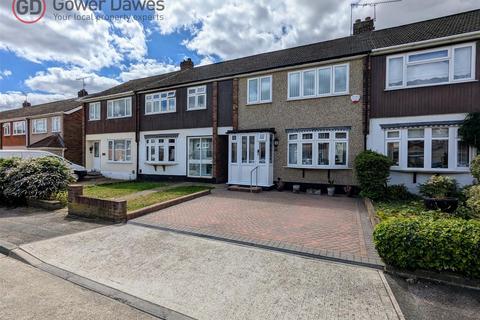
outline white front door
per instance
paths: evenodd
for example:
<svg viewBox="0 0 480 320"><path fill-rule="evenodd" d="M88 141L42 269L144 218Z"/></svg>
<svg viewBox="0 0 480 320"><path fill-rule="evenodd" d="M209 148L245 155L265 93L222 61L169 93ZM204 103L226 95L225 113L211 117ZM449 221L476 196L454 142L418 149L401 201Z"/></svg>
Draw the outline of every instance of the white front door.
<svg viewBox="0 0 480 320"><path fill-rule="evenodd" d="M249 185L256 185L265 187L269 187L273 185L273 134L269 132L260 132L258 133L251 133L231 134L229 137L229 180L228 184Z"/></svg>
<svg viewBox="0 0 480 320"><path fill-rule="evenodd" d="M95 171L100 172L101 170L101 158L100 143L99 141L95 141L94 143L93 141L93 157L92 170Z"/></svg>

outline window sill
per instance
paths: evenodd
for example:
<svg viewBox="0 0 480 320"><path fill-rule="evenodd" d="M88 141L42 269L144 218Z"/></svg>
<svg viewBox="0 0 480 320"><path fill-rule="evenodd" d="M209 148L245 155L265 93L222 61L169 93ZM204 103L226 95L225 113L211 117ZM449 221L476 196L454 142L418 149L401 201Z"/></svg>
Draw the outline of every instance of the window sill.
<svg viewBox="0 0 480 320"><path fill-rule="evenodd" d="M132 117L130 114L130 116L114 117L107 117L106 120L112 120L119 119L130 118Z"/></svg>
<svg viewBox="0 0 480 320"><path fill-rule="evenodd" d="M43 132L32 132L33 135L47 134L47 131Z"/></svg>
<svg viewBox="0 0 480 320"><path fill-rule="evenodd" d="M463 84L466 83L478 82L478 80L474 79L471 79L467 80L457 81L445 83L431 84L421 85L409 86L397 87L387 88L383 91L389 92L387 91L407 90L405 89L423 88L434 87L449 85Z"/></svg>
<svg viewBox="0 0 480 320"><path fill-rule="evenodd" d="M25 133L21 133L17 134L12 134L12 136L24 136L27 134ZM9 134L8 136L10 136Z"/></svg>
<svg viewBox="0 0 480 320"><path fill-rule="evenodd" d="M447 168L448 169L440 168L400 168L396 167L398 168L391 168L390 171L398 172L413 173L470 173L470 172L469 168L455 168L451 169Z"/></svg>
<svg viewBox="0 0 480 320"><path fill-rule="evenodd" d="M154 115L165 114L176 113L176 110L173 111L160 112L156 112L146 113L143 115L147 116Z"/></svg>
<svg viewBox="0 0 480 320"><path fill-rule="evenodd" d="M246 106L252 106L266 104L272 104L272 100L267 100L269 101L253 102L246 103Z"/></svg>
<svg viewBox="0 0 480 320"><path fill-rule="evenodd" d="M192 108L188 109L188 107L186 111L194 111L207 110L207 107L203 107L205 108Z"/></svg>
<svg viewBox="0 0 480 320"><path fill-rule="evenodd" d="M99 121L102 119L89 119L88 121L90 122Z"/></svg>
<svg viewBox="0 0 480 320"><path fill-rule="evenodd" d="M318 99L332 97L338 97L347 96L351 94L349 92L345 92L345 93L332 94L326 95L320 95L308 97L303 97L295 98L287 97L287 101L294 101L305 100Z"/></svg>
<svg viewBox="0 0 480 320"><path fill-rule="evenodd" d="M319 166L315 167L311 166L293 165L287 165L289 166L284 166L284 168L293 169L302 169L321 170L350 170L352 169L347 166Z"/></svg>
<svg viewBox="0 0 480 320"><path fill-rule="evenodd" d="M174 166L180 164L177 162L159 162L145 161L145 164L150 165L157 166L155 165L168 166Z"/></svg>
<svg viewBox="0 0 480 320"><path fill-rule="evenodd" d="M107 161L108 164L133 164L133 162L131 161Z"/></svg>

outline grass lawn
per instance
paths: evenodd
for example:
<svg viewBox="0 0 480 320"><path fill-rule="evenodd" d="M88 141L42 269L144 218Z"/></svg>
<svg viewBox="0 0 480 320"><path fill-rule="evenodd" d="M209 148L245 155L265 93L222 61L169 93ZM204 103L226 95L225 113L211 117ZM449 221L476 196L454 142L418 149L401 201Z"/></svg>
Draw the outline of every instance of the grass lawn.
<svg viewBox="0 0 480 320"><path fill-rule="evenodd" d="M163 202L177 198L183 196L191 194L205 190L211 189L210 187L202 186L181 186L157 192L147 195L138 197L134 199L128 201L127 206L127 211L132 211L136 210L155 204Z"/></svg>
<svg viewBox="0 0 480 320"><path fill-rule="evenodd" d="M129 181L127 182L120 182L116 183L99 185L91 186L86 186L84 189L84 195L95 198L104 199L113 199L117 198L134 193L146 190L162 187L166 186L168 184L161 182L143 182Z"/></svg>

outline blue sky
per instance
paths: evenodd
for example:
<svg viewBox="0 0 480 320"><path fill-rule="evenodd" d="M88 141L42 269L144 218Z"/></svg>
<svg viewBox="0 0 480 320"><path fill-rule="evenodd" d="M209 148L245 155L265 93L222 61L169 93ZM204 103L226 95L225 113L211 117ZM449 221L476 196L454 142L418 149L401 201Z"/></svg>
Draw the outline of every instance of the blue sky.
<svg viewBox="0 0 480 320"><path fill-rule="evenodd" d="M47 13L43 19L32 25L25 25L16 20L11 10L12 0L1 0L0 5L0 109L19 107L27 92L29 101L35 104L74 96L81 87L81 82L74 79L87 76L86 90L93 93L132 79L173 71L185 57L189 57L198 65L345 36L349 34L351 0L326 0L315 2L304 0L252 0L247 2L238 0L165 0L165 10L157 13L164 15L164 20L143 22L133 21L59 21L55 19L52 0L47 0ZM479 8L478 0L421 0L404 0L401 2L377 7L376 29L383 28ZM371 8L355 9L354 18L362 18L373 14ZM102 12L112 14L107 5ZM85 11L78 14L91 14Z"/></svg>

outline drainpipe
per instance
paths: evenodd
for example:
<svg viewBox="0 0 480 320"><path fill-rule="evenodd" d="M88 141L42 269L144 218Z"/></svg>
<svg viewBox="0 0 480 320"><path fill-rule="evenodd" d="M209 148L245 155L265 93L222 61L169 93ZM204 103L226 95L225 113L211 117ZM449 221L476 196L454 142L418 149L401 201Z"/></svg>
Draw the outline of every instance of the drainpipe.
<svg viewBox="0 0 480 320"><path fill-rule="evenodd" d="M136 175L138 181L139 175L139 167L140 147L140 100L140 96L137 91L134 91L134 98L135 114L136 118L135 119L135 132L136 150L137 148L136 157Z"/></svg>
<svg viewBox="0 0 480 320"><path fill-rule="evenodd" d="M364 145L364 150L368 149L367 148L367 136L369 133L370 108L371 80L371 57L369 53L364 59L363 94L363 123Z"/></svg>

